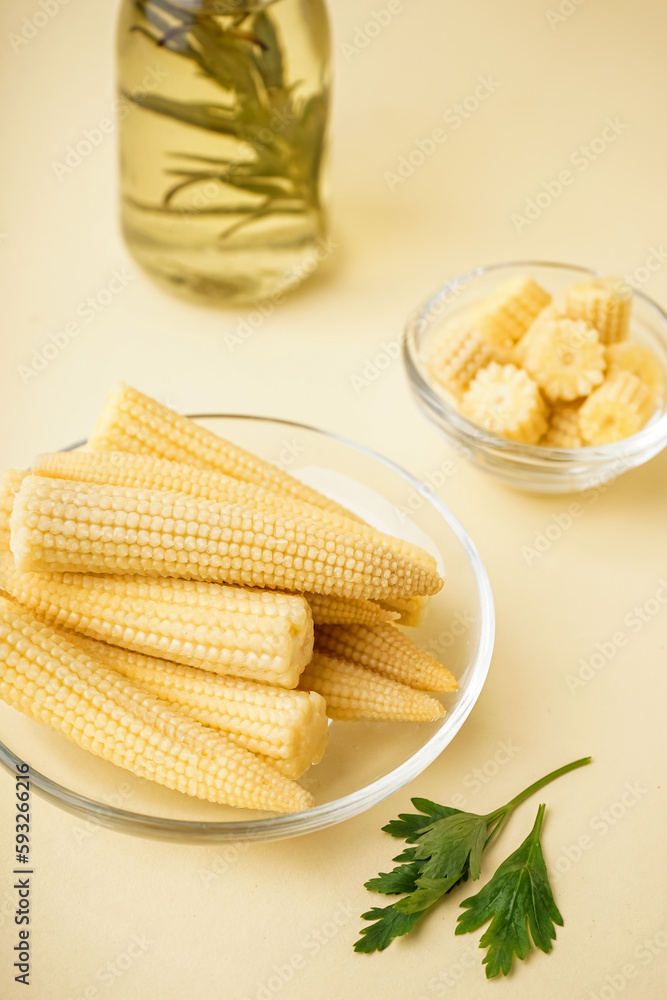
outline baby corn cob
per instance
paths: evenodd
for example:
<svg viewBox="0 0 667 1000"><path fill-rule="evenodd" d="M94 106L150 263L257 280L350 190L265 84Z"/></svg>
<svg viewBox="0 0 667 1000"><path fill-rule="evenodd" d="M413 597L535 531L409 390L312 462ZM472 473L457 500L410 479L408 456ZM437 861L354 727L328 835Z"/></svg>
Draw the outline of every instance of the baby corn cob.
<svg viewBox="0 0 667 1000"><path fill-rule="evenodd" d="M632 301L632 288L620 278L612 277L601 277L578 283L565 292L565 308L569 317L576 320L584 320L598 331L601 344L607 345L619 342L627 338Z"/></svg>
<svg viewBox="0 0 667 1000"><path fill-rule="evenodd" d="M473 308L474 327L489 344L501 348L510 348L524 334L540 312L551 302L551 295L529 277L517 277L509 280L497 288Z"/></svg>
<svg viewBox="0 0 667 1000"><path fill-rule="evenodd" d="M252 679L286 688L294 688L303 669L313 654L313 624L309 604L299 595L243 589L193 581L152 579L138 576L112 576L71 573L23 573L8 565L3 567L4 589L20 604L31 609L41 621L138 652L223 674Z"/></svg>
<svg viewBox="0 0 667 1000"><path fill-rule="evenodd" d="M651 409L665 390L665 378L662 366L653 352L640 344L626 341L611 345L605 352L608 376L619 371L627 371L638 377L646 386L649 392Z"/></svg>
<svg viewBox="0 0 667 1000"><path fill-rule="evenodd" d="M446 389L458 397L463 394L478 371L494 359L494 351L490 344L484 340L474 327L455 320L446 325L435 344L429 360L429 369L433 377Z"/></svg>
<svg viewBox="0 0 667 1000"><path fill-rule="evenodd" d="M457 683L450 671L431 656L412 642L406 635L393 625L383 625L367 626L359 625L337 626L319 626L316 631L316 653L340 660L345 660L374 671L383 676L421 690L439 692L451 692L457 689Z"/></svg>
<svg viewBox="0 0 667 1000"><path fill-rule="evenodd" d="M391 550L356 535L340 532L315 522L167 492L59 481L27 476L16 498L11 519L11 546L18 571L66 571L170 577L368 599L431 594L443 585L437 573Z"/></svg>
<svg viewBox="0 0 667 1000"><path fill-rule="evenodd" d="M305 790L258 757L226 740L224 736L197 724L109 669L101 667L52 629L37 622L29 612L0 597L0 698L30 717L47 724L92 753L174 790L214 802L249 808L291 812L312 806L312 798Z"/></svg>
<svg viewBox="0 0 667 1000"><path fill-rule="evenodd" d="M510 364L501 366L494 362L477 373L461 403L461 413L473 422L487 430L516 441L532 444L537 442L546 429L546 407L537 386L525 371Z"/></svg>
<svg viewBox="0 0 667 1000"><path fill-rule="evenodd" d="M648 420L651 412L651 403L648 390L643 382L629 371L618 371L608 377L600 387L590 394L579 410L579 424L582 437L586 444L593 445L615 442L638 432Z"/></svg>
<svg viewBox="0 0 667 1000"><path fill-rule="evenodd" d="M378 604L367 600L341 598L311 594L303 594L310 606L315 625L340 624L383 624L399 619L400 615L398 611L385 609Z"/></svg>
<svg viewBox="0 0 667 1000"><path fill-rule="evenodd" d="M352 516L326 510L288 495L281 495L264 487L238 480L219 472L151 456L121 452L61 452L38 457L33 466L33 474L50 478L173 492L179 492L214 501L236 503L261 511L306 518L341 531L357 534L371 541L392 548L432 569L436 569L435 560L421 549L405 541L384 534Z"/></svg>
<svg viewBox="0 0 667 1000"><path fill-rule="evenodd" d="M599 341L597 330L583 320L559 319L544 324L541 332L527 348L524 361L525 369L543 390L551 401L569 401L588 394L594 387L603 381L606 364L603 348Z"/></svg>
<svg viewBox="0 0 667 1000"><path fill-rule="evenodd" d="M328 716L335 720L361 720L430 721L444 716L444 709L440 702L424 692L387 678L371 670L353 663L316 653L301 677L300 686L303 690L316 691L325 698Z"/></svg>
<svg viewBox="0 0 667 1000"><path fill-rule="evenodd" d="M251 752L264 756L285 775L298 779L313 764L321 761L326 745L328 732L325 700L315 692L291 691L230 677L217 676L205 671L130 651L78 635L60 633L94 660L117 672L170 705L173 710L184 714L205 726L222 731L229 740Z"/></svg>
<svg viewBox="0 0 667 1000"><path fill-rule="evenodd" d="M577 408L573 406L561 406L554 409L550 416L548 430L539 444L549 447L569 449L579 447L583 444L581 437L579 425L579 413Z"/></svg>
<svg viewBox="0 0 667 1000"><path fill-rule="evenodd" d="M0 478L0 551L5 551L9 549L10 541L10 520L16 495L24 479L30 474L26 471L10 468L4 472Z"/></svg>
<svg viewBox="0 0 667 1000"><path fill-rule="evenodd" d="M113 389L108 397L88 442L88 447L95 451L123 451L154 455L208 469L213 469L249 483L254 483L297 498L324 509L350 516L344 508L269 463L229 442L136 390L121 383Z"/></svg>

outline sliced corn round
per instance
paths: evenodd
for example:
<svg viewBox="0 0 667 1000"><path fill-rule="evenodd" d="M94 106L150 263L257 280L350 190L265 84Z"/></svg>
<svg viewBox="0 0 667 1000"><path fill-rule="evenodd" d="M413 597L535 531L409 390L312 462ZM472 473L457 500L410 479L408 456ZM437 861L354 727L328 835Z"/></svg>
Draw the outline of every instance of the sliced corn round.
<svg viewBox="0 0 667 1000"><path fill-rule="evenodd" d="M588 394L594 387L603 381L606 364L603 347L599 342L597 330L582 320L557 319L546 323L540 334L536 336L526 351L524 364L527 371L552 401L564 400L569 401Z"/></svg>
<svg viewBox="0 0 667 1000"><path fill-rule="evenodd" d="M525 372L510 364L502 366L494 362L478 373L462 400L461 411L468 419L487 430L519 442L536 443L546 430L546 407L537 386Z"/></svg>

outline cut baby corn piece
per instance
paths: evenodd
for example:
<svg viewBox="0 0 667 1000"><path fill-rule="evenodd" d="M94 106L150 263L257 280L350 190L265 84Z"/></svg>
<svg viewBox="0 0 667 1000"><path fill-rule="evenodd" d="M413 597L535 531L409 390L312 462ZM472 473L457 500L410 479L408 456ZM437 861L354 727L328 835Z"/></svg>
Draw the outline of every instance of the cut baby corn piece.
<svg viewBox="0 0 667 1000"><path fill-rule="evenodd" d="M628 371L618 371L608 377L600 387L590 394L579 410L579 424L582 437L585 443L591 445L611 443L630 436L640 430L648 420L651 412L651 403L648 389L642 381Z"/></svg>
<svg viewBox="0 0 667 1000"><path fill-rule="evenodd" d="M317 692L323 696L327 705L327 713L333 720L362 720L428 721L444 717L445 712L441 703L426 693L389 679L364 667L317 653L302 675L300 685L302 689Z"/></svg>
<svg viewBox="0 0 667 1000"><path fill-rule="evenodd" d="M437 573L396 552L356 535L338 532L322 524L175 493L60 481L33 476L26 477L16 498L11 519L11 546L18 571L65 571L170 577L368 599L437 593L443 584Z"/></svg>
<svg viewBox="0 0 667 1000"><path fill-rule="evenodd" d="M392 625L365 626L361 625L337 626L322 626L316 629L315 651L326 656L349 661L374 671L391 679L421 690L439 692L451 692L457 689L457 682L449 670L410 640L400 629Z"/></svg>
<svg viewBox="0 0 667 1000"><path fill-rule="evenodd" d="M386 609L374 602L361 599L350 599L310 594L303 594L310 606L315 625L340 624L380 624L387 623L400 619L400 612Z"/></svg>
<svg viewBox="0 0 667 1000"><path fill-rule="evenodd" d="M599 341L597 330L582 320L561 319L546 323L541 333L530 345L526 351L524 362L525 369L543 390L551 401L569 401L588 394L594 387L603 381L606 364L603 348Z"/></svg>
<svg viewBox="0 0 667 1000"><path fill-rule="evenodd" d="M493 346L501 348L510 348L522 337L538 315L551 301L551 295L529 277L517 277L505 282L473 307L474 326L480 335Z"/></svg>
<svg viewBox="0 0 667 1000"><path fill-rule="evenodd" d="M0 698L29 717L48 725L93 754L172 789L213 802L249 808L293 812L312 806L313 799L305 790L257 756L230 742L220 733L206 729L106 667L101 666L46 625L39 623L30 612L0 597Z"/></svg>
<svg viewBox="0 0 667 1000"><path fill-rule="evenodd" d="M511 351L510 361L520 367L524 367L526 354L531 345L536 341L552 321L567 318L562 305L556 302L552 302L538 314L523 336L517 341Z"/></svg>
<svg viewBox="0 0 667 1000"><path fill-rule="evenodd" d="M593 278L575 285L567 290L564 298L567 315L574 319L583 320L598 330L600 342L606 346L627 339L632 302L632 288L622 279L614 277Z"/></svg>
<svg viewBox="0 0 667 1000"><path fill-rule="evenodd" d="M627 371L638 377L647 386L652 409L663 393L665 388L665 373L655 354L647 348L637 343L627 341L614 344L606 348L605 355L607 363L607 376L619 371Z"/></svg>
<svg viewBox="0 0 667 1000"><path fill-rule="evenodd" d="M29 475L28 471L11 468L4 472L0 478L0 551L5 551L9 549L10 541L10 520L16 495L24 479Z"/></svg>
<svg viewBox="0 0 667 1000"><path fill-rule="evenodd" d="M204 725L223 732L228 739L249 751L264 756L285 775L298 779L312 765L321 761L326 747L328 729L325 702L316 692L288 691L267 685L225 676L216 676L206 671L140 654L78 635L63 632L62 635L96 661L116 671L189 717Z"/></svg>
<svg viewBox="0 0 667 1000"><path fill-rule="evenodd" d="M494 359L493 347L476 331L475 327L454 319L442 329L433 347L428 364L431 375L447 390L459 399L463 394L478 371Z"/></svg>
<svg viewBox="0 0 667 1000"><path fill-rule="evenodd" d="M478 373L462 400L461 411L468 419L487 430L516 441L532 444L536 443L546 430L546 407L538 388L526 372L510 364L503 366L493 363Z"/></svg>
<svg viewBox="0 0 667 1000"><path fill-rule="evenodd" d="M396 598L392 600L384 601L378 601L377 604L382 608L395 613L396 617L396 624L408 627L417 627L421 624L428 602L428 598L420 597L410 597L406 598ZM364 623L360 624L374 624L370 622Z"/></svg>
<svg viewBox="0 0 667 1000"><path fill-rule="evenodd" d="M435 562L432 557L418 547L402 540L383 534L352 516L326 510L294 497L278 493L252 483L247 483L216 471L156 457L124 452L62 452L38 457L33 466L33 474L53 478L102 484L180 492L215 501L237 503L251 507L255 510L303 517L339 530L357 534L379 544L383 544L421 562L431 569L435 569Z"/></svg>
<svg viewBox="0 0 667 1000"><path fill-rule="evenodd" d="M307 601L299 595L247 589L193 581L72 573L44 573L22 572L11 566L3 567L4 590L46 623L139 652L218 673L256 680L286 688L296 688L300 674L313 654L313 618Z"/></svg>
<svg viewBox="0 0 667 1000"><path fill-rule="evenodd" d="M549 447L570 449L582 446L583 442L580 433L578 408L573 406L560 406L553 409L549 418L549 425L547 431L539 444Z"/></svg>
<svg viewBox="0 0 667 1000"><path fill-rule="evenodd" d="M221 472L246 482L253 483L290 495L324 509L350 515L344 508L269 463L229 442L136 390L122 383L111 390L88 442L88 448L97 451L127 451L153 455Z"/></svg>

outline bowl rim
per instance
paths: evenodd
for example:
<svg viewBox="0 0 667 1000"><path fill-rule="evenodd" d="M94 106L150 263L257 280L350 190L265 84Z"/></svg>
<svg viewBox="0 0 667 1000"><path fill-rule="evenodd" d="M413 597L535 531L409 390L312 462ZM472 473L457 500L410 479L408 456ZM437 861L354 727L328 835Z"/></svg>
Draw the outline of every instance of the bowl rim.
<svg viewBox="0 0 667 1000"><path fill-rule="evenodd" d="M337 433L328 431L300 422L250 414L216 413L187 414L194 420L219 419L270 423L307 431L340 443L376 461L401 477L427 501L444 520L463 548L474 576L480 603L480 632L477 656L465 669L471 671L470 682L463 695L446 715L441 728L421 747L399 766L359 790L299 813L271 815L257 819L221 822L168 819L117 808L72 791L30 767L29 780L42 797L71 813L82 816L98 825L137 835L174 841L207 842L268 841L303 835L325 828L364 812L407 784L437 758L462 727L480 694L487 677L495 640L495 607L489 578L476 546L454 514L428 486L392 460L366 446ZM25 763L0 738L0 765L15 775L17 763ZM62 450L70 451L86 443L84 439Z"/></svg>
<svg viewBox="0 0 667 1000"><path fill-rule="evenodd" d="M402 341L402 354L409 381L419 400L441 420L447 423L473 448L482 445L493 449L509 458L537 459L541 462L578 462L583 466L607 465L611 460L622 466L613 473L623 472L623 459L630 459L667 442L667 410L631 436L620 441L602 445L592 445L569 449L527 444L514 441L480 427L465 417L441 395L434 388L424 374L424 367L419 355L418 343L421 335L431 324L442 317L429 315L447 294L466 286L478 278L494 272L519 268L542 268L575 272L583 276L605 277L606 271L569 263L543 260L517 260L478 266L460 274L441 286L417 309L410 314L404 329ZM633 295L641 299L667 328L667 313L661 306L639 289L633 288ZM627 469L635 464L629 460Z"/></svg>

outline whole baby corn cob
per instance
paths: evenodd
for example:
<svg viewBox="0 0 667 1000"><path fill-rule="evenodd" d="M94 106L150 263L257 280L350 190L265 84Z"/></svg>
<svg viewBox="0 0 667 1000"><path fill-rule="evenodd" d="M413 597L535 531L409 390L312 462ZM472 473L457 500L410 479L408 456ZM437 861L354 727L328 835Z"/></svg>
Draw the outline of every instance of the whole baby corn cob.
<svg viewBox="0 0 667 1000"><path fill-rule="evenodd" d="M653 408L665 389L665 376L662 366L653 352L642 345L634 342L625 341L608 346L605 351L608 376L619 371L627 371L636 376L645 384L649 392L651 408Z"/></svg>
<svg viewBox="0 0 667 1000"><path fill-rule="evenodd" d="M44 623L70 630L141 653L164 658L217 673L252 679L293 689L313 652L313 622L308 602L300 595L244 589L194 581L69 573L26 573L6 565L3 570L4 589L20 604L32 610Z"/></svg>
<svg viewBox="0 0 667 1000"><path fill-rule="evenodd" d="M394 625L364 626L360 625L317 627L315 647L316 653L337 659L348 661L420 690L439 692L451 692L457 689L457 682L448 669L415 644Z"/></svg>
<svg viewBox="0 0 667 1000"><path fill-rule="evenodd" d="M463 394L478 371L494 359L493 348L478 332L473 326L460 322L452 321L445 325L433 347L428 364L431 375L446 389L458 398Z"/></svg>
<svg viewBox="0 0 667 1000"><path fill-rule="evenodd" d="M324 509L351 516L345 509L271 464L229 442L136 390L122 383L111 390L88 442L88 447L95 451L123 451L150 454L212 470L292 496Z"/></svg>
<svg viewBox="0 0 667 1000"><path fill-rule="evenodd" d="M606 346L627 339L632 302L632 288L620 278L612 277L595 278L576 284L566 291L564 299L567 315L572 319L585 321L598 331L600 342Z"/></svg>
<svg viewBox="0 0 667 1000"><path fill-rule="evenodd" d="M33 473L44 477L76 481L178 492L215 501L239 503L255 510L302 517L331 526L337 530L358 534L378 544L382 544L422 563L431 569L435 569L435 560L423 550L400 539L389 536L354 518L320 508L288 495L282 495L255 484L244 482L215 471L151 456L121 452L60 452L38 457L33 466Z"/></svg>
<svg viewBox="0 0 667 1000"><path fill-rule="evenodd" d="M353 663L316 653L301 677L300 686L303 690L316 691L325 698L329 718L336 720L359 720L430 721L444 716L444 709L440 702L424 692L387 678L371 670Z"/></svg>
<svg viewBox="0 0 667 1000"><path fill-rule="evenodd" d="M492 363L477 374L461 403L461 413L473 422L487 430L516 441L532 444L536 443L546 430L546 407L537 386L525 372L510 364L502 366Z"/></svg>
<svg viewBox="0 0 667 1000"><path fill-rule="evenodd" d="M630 436L640 430L649 418L651 411L651 403L648 388L636 376L627 371L617 371L608 377L600 387L590 394L579 410L579 423L581 435L585 443L591 445L611 443Z"/></svg>
<svg viewBox="0 0 667 1000"><path fill-rule="evenodd" d="M554 408L550 415L547 432L539 443L548 447L569 449L582 446L582 442L579 425L579 412L577 407L571 406L560 406Z"/></svg>
<svg viewBox="0 0 667 1000"><path fill-rule="evenodd" d="M170 705L173 710L184 714L203 725L223 732L226 738L249 751L264 756L285 775L298 779L313 764L320 761L326 747L328 730L325 701L318 693L282 689L231 677L213 675L209 672L133 652L75 634L60 632L93 660L117 672Z"/></svg>
<svg viewBox="0 0 667 1000"><path fill-rule="evenodd" d="M560 319L545 324L541 334L535 338L526 351L524 365L526 370L543 390L551 401L569 401L588 394L594 387L603 381L606 364L603 347L600 343L596 329L582 320Z"/></svg>
<svg viewBox="0 0 667 1000"><path fill-rule="evenodd" d="M65 571L171 577L248 586L369 599L434 593L443 585L438 575L416 562L360 536L338 532L322 524L174 493L59 481L30 476L24 480L15 501L11 521L11 546L18 571Z"/></svg>
<svg viewBox="0 0 667 1000"><path fill-rule="evenodd" d="M11 468L4 472L0 478L0 551L9 551L10 537L10 520L16 495L24 479L29 475L28 471Z"/></svg>
<svg viewBox="0 0 667 1000"><path fill-rule="evenodd" d="M213 802L249 808L294 812L313 805L312 797L305 790L258 757L226 740L223 735L202 727L107 668L101 667L49 627L41 624L29 612L0 597L0 698L29 717L47 724L92 753L169 788Z"/></svg>
<svg viewBox="0 0 667 1000"><path fill-rule="evenodd" d="M538 315L551 301L551 295L529 277L516 277L505 282L473 307L471 314L474 320L474 326L483 339L497 348L511 348L524 334Z"/></svg>
<svg viewBox="0 0 667 1000"><path fill-rule="evenodd" d="M383 624L397 620L400 616L400 612L387 609L372 601L360 599L341 598L311 594L303 594L310 605L314 623L318 625L339 624Z"/></svg>

